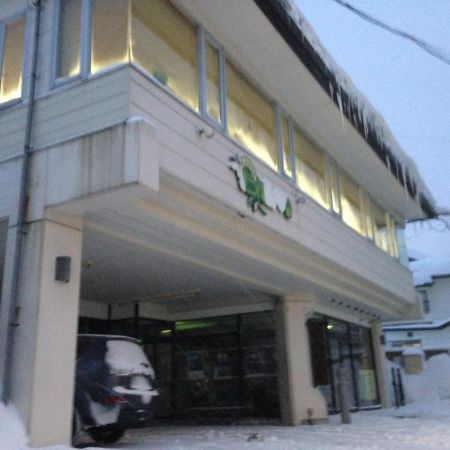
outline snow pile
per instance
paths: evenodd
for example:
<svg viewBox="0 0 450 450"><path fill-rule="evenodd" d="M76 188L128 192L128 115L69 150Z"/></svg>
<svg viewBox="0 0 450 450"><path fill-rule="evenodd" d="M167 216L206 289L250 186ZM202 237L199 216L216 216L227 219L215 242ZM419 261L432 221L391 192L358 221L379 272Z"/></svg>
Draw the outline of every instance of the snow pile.
<svg viewBox="0 0 450 450"><path fill-rule="evenodd" d="M24 427L23 426L15 411L11 408L7 407L0 402L0 449L19 450L27 449L27 439Z"/></svg>
<svg viewBox="0 0 450 450"><path fill-rule="evenodd" d="M283 0L282 2L286 10L295 24L299 27L304 37L311 45L315 51L335 78L339 86L339 92L335 93L332 85L329 86L331 97L335 94L338 100L339 106L342 112L342 91L346 92L349 97L353 107L358 111L358 117L364 125L366 138L370 127L374 130L380 143L383 142L399 160L403 169L408 168L410 177L414 180L417 185L419 192L423 192L431 204L433 208L436 208L431 194L421 177L417 168L414 162L403 150L398 143L389 127L382 116L372 105L365 95L356 87L348 74L336 63L334 59L321 43L313 28L299 10L294 0Z"/></svg>
<svg viewBox="0 0 450 450"><path fill-rule="evenodd" d="M432 401L450 400L450 356L447 354L442 354L431 357L428 361L424 361L424 371L420 374L406 374L400 366L388 360L386 366L386 378L390 387L390 394L392 405L395 401L392 385L392 380L391 369L400 370L401 373L406 403L413 403L425 400ZM409 355L424 354L419 349L419 353L415 352L405 352Z"/></svg>
<svg viewBox="0 0 450 450"><path fill-rule="evenodd" d="M410 269L413 273L413 277L415 286L421 286L427 284L431 284L433 281L433 276L441 276L450 275L450 258L424 258L419 260L411 262L409 265Z"/></svg>

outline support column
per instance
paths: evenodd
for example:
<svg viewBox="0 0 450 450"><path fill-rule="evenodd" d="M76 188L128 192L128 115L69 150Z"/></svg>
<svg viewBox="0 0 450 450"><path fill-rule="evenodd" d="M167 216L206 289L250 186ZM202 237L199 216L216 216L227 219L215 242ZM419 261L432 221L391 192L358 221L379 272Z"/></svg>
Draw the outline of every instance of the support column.
<svg viewBox="0 0 450 450"><path fill-rule="evenodd" d="M6 233L6 244L4 256L2 287L0 302L0 399L3 399L6 387L5 386L5 377L7 346L7 338L9 326L10 303L11 297L11 289L14 272L14 256L16 245L17 233L16 228L9 228Z"/></svg>
<svg viewBox="0 0 450 450"><path fill-rule="evenodd" d="M279 368L279 385L282 421L289 425L296 425L308 423L320 423L328 420L328 411L325 399L319 390L313 386L312 370L309 339L306 322L315 309L317 301L314 295L307 294L293 295L280 299L276 307L277 323L277 337Z"/></svg>
<svg viewBox="0 0 450 450"><path fill-rule="evenodd" d="M378 389L380 397L380 402L383 408L390 408L391 406L390 398L388 389L390 389L386 379L386 361L384 347L382 340L383 333L381 323L378 321L372 321L371 323L372 343L373 347L376 370L378 385Z"/></svg>
<svg viewBox="0 0 450 450"><path fill-rule="evenodd" d="M82 238L81 223L77 221L53 221L44 219L29 225L26 230L21 261L15 334L13 339L10 391L10 400L15 406L23 418L29 437L30 446L37 447L71 443L71 436L76 342L78 317ZM70 279L67 283L55 280L55 262L57 256L69 256L71 260ZM5 303L9 303L11 292L7 292ZM2 326L5 320L2 309Z"/></svg>

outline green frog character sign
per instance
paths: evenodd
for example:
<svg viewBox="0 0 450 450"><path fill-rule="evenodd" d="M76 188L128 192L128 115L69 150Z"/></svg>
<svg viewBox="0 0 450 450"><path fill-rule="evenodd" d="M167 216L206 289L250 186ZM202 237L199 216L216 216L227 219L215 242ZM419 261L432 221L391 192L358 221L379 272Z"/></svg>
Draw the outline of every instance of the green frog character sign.
<svg viewBox="0 0 450 450"><path fill-rule="evenodd" d="M230 163L229 167L235 173L239 188L247 197L247 205L254 211L259 211L265 216L268 210L277 210L288 220L292 218L292 205L288 195L283 190L276 187L268 180L259 177L252 161L248 156L240 156L236 154L229 158Z"/></svg>

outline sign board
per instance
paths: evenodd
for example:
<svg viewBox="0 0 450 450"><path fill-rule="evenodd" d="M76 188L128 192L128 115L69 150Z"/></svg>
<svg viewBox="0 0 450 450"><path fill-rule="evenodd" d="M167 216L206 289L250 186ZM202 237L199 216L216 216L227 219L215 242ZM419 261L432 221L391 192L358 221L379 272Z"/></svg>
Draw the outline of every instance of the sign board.
<svg viewBox="0 0 450 450"><path fill-rule="evenodd" d="M290 220L293 214L291 201L287 193L283 190L273 185L269 180L259 176L251 159L247 156L240 156L236 154L229 158L230 163L229 167L235 173L239 189L247 196L247 205L254 211L259 211L265 216L269 210L278 211L286 220Z"/></svg>

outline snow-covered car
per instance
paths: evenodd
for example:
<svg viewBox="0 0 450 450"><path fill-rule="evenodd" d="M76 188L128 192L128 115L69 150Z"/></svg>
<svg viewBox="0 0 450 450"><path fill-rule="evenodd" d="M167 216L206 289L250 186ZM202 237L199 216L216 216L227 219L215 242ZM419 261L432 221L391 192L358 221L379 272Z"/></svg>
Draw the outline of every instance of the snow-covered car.
<svg viewBox="0 0 450 450"><path fill-rule="evenodd" d="M154 371L138 340L125 336L91 335L78 335L75 388L73 430L73 444L78 445L86 434L97 442L112 443L120 439L126 429L138 426L149 422L153 417L155 408L153 398L159 394L154 385L155 379Z"/></svg>

